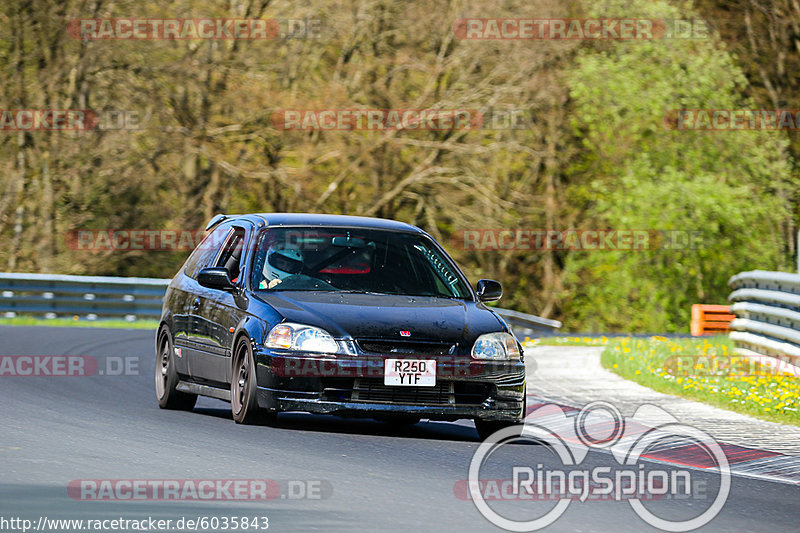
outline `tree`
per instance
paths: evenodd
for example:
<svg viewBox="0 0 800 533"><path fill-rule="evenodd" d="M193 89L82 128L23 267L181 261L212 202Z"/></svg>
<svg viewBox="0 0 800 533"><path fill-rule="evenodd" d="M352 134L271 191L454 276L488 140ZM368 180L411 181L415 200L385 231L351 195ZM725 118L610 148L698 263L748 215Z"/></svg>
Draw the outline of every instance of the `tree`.
<svg viewBox="0 0 800 533"><path fill-rule="evenodd" d="M615 42L583 54L568 79L576 107L574 126L586 149L575 171L579 178L569 193L585 208L585 219L595 227L697 231L703 237L696 247L662 248L646 251L583 252L571 254L566 264L565 317L573 327L639 331L686 331L691 303L723 303L728 295L727 279L738 271L755 268L776 269L787 266L789 259L784 252L781 228L790 215L789 192L798 185L790 170L786 137L778 132L750 131L713 132L665 129L664 119L674 109L752 109L752 102L741 95L747 80L716 37L705 40L670 39L638 42ZM689 18L693 15L661 2L611 2L630 16L631 10L666 19Z"/></svg>

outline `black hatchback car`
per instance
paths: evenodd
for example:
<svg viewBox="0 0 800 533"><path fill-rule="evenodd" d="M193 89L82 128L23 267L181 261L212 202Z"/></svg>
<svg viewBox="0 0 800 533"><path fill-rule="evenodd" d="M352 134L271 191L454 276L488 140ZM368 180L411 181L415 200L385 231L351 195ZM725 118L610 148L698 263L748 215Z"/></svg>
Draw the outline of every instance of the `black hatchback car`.
<svg viewBox="0 0 800 533"><path fill-rule="evenodd" d="M422 418L438 420L473 419L481 437L521 420L525 413L525 367L522 348L504 321L482 302L500 299L503 290L495 280L481 280L474 291L458 267L435 240L413 225L388 220L349 216L302 214L254 214L232 216L218 215L209 222L206 235L171 282L165 296L160 327L157 334L155 386L159 407L192 410L199 395L230 401L235 422L245 423L289 410L373 418L401 423L416 423Z"/></svg>

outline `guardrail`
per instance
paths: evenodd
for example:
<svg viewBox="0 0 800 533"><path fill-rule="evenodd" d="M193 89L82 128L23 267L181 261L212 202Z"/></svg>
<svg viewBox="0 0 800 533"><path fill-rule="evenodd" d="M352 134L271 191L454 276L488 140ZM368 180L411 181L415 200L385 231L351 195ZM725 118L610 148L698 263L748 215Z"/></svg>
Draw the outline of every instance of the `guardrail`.
<svg viewBox="0 0 800 533"><path fill-rule="evenodd" d="M756 354L800 358L800 274L756 270L740 273L730 278L729 285L733 291L729 297L732 303L731 312L737 316L731 323L730 337L741 352L752 355Z"/></svg>
<svg viewBox="0 0 800 533"><path fill-rule="evenodd" d="M140 319L156 319L160 317L163 297L170 280L151 278L133 278L16 273L0 273L0 314L6 317L25 315L43 316L49 318L77 316L91 320L103 318L122 318L129 321Z"/></svg>
<svg viewBox="0 0 800 533"><path fill-rule="evenodd" d="M143 319L156 319L160 318L163 297L170 280L154 278L84 276L16 273L0 273L0 315L7 317L24 316L42 316L49 318L78 316L85 319L122 318L128 321ZM504 309L494 308L519 335L535 335L554 331L562 326L560 322Z"/></svg>
<svg viewBox="0 0 800 533"><path fill-rule="evenodd" d="M562 327L562 322L522 313L516 311L499 308L493 308L494 311L503 318L519 337L530 336L538 336L544 333L551 333Z"/></svg>

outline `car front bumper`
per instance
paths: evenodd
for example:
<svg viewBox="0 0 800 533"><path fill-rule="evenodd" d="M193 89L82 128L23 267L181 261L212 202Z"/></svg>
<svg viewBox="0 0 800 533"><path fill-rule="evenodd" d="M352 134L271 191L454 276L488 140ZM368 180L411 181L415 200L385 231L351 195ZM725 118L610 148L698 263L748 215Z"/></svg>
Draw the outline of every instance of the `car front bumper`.
<svg viewBox="0 0 800 533"><path fill-rule="evenodd" d="M476 419L513 421L523 418L525 391L525 366L523 361L486 362L473 360L466 356L430 356L418 355L390 356L397 359L436 359L437 377L435 387L387 386L383 380L385 358L380 356L348 355L340 356L322 356L273 351L263 348L256 350L257 399L260 407L273 411L301 411L343 416L384 418L399 417L417 417L438 420Z"/></svg>

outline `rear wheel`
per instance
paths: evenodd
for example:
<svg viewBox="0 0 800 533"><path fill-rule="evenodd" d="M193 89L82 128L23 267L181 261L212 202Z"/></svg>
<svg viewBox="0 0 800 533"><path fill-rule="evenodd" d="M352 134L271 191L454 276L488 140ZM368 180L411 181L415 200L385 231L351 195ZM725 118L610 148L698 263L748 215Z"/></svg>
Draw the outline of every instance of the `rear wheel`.
<svg viewBox="0 0 800 533"><path fill-rule="evenodd" d="M241 338L236 346L231 384L231 405L233 418L236 423L249 424L268 418L274 418L274 414L270 417L258 407L256 394L257 390L253 352L247 338Z"/></svg>
<svg viewBox="0 0 800 533"><path fill-rule="evenodd" d="M159 333L158 349L155 368L155 389L159 407L163 409L192 410L197 400L197 395L180 392L176 390L179 379L174 364L174 351L170 335L167 329L163 327Z"/></svg>

